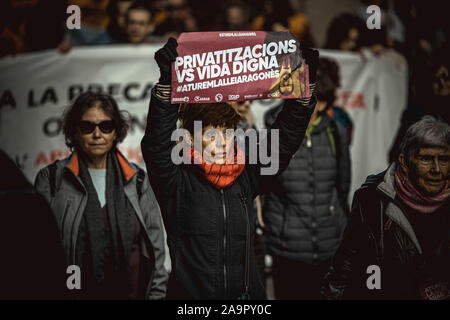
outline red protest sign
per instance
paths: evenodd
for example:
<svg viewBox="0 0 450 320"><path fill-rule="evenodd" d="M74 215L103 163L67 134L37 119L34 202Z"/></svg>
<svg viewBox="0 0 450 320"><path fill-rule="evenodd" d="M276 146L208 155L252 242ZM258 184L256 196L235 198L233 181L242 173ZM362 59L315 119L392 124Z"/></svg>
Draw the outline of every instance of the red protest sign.
<svg viewBox="0 0 450 320"><path fill-rule="evenodd" d="M309 96L308 75L308 69L303 60L296 40L290 32L238 31L232 32L200 32L182 33L179 37L177 51L179 56L172 65L172 86L171 99L172 103L213 103L218 102L278 98L288 99Z"/></svg>

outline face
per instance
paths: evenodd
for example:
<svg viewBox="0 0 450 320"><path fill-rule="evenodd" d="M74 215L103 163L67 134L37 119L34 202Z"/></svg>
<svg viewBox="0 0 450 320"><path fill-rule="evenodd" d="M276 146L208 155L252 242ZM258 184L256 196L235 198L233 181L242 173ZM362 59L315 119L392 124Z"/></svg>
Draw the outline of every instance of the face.
<svg viewBox="0 0 450 320"><path fill-rule="evenodd" d="M245 15L241 8L237 6L233 6L229 8L228 7L227 16L227 20L229 25L232 26L242 26L245 22Z"/></svg>
<svg viewBox="0 0 450 320"><path fill-rule="evenodd" d="M149 12L145 10L132 10L128 12L128 21L126 26L126 30L127 38L129 43L137 44L144 43L148 35L152 32L154 27L151 23L151 16Z"/></svg>
<svg viewBox="0 0 450 320"><path fill-rule="evenodd" d="M431 196L439 194L442 191L450 177L450 150L447 150L439 148L421 148L417 155L413 156L408 166L407 165L403 154L400 155L399 160L402 166L403 170L407 173L409 178L415 187L425 196Z"/></svg>
<svg viewBox="0 0 450 320"><path fill-rule="evenodd" d="M437 71L435 75L435 80L432 84L432 88L434 95L439 96L449 96L450 94L450 84L449 71L446 66L441 66Z"/></svg>
<svg viewBox="0 0 450 320"><path fill-rule="evenodd" d="M230 155L231 150L234 144L234 134L226 134L227 127L214 127L210 125L203 129L202 140L202 154L205 160L211 163L220 164L226 163L227 155Z"/></svg>
<svg viewBox="0 0 450 320"><path fill-rule="evenodd" d="M232 106L235 110L241 117L245 117L250 110L251 102L252 101L247 100L245 101L241 101L235 102L237 101L228 102L228 104Z"/></svg>
<svg viewBox="0 0 450 320"><path fill-rule="evenodd" d="M348 33L348 35L347 39L340 43L340 50L347 51L352 51L356 49L357 43L359 37L359 33L357 29L355 28L351 28Z"/></svg>
<svg viewBox="0 0 450 320"><path fill-rule="evenodd" d="M78 145L88 158L93 159L102 159L106 157L107 153L111 150L114 141L116 137L116 132L115 128L111 133L105 133L101 131L99 126L96 126L92 133L83 133L78 129L77 138ZM112 120L104 111L102 108L94 106L87 110L82 116L80 120L83 121L88 121L93 123L98 124L104 121Z"/></svg>
<svg viewBox="0 0 450 320"><path fill-rule="evenodd" d="M125 25L125 20L126 12L133 2L134 1L122 1L117 3L118 14L117 18L117 22L120 28L123 29L124 29Z"/></svg>

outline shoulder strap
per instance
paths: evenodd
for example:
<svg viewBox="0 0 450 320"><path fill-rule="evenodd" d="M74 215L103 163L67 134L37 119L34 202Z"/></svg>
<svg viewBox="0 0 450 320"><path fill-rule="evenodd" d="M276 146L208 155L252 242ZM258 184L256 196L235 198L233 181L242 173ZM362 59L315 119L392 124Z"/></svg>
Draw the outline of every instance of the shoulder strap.
<svg viewBox="0 0 450 320"><path fill-rule="evenodd" d="M136 188L139 200L141 198L142 194L142 187L145 177L145 173L142 169L138 169L137 176Z"/></svg>
<svg viewBox="0 0 450 320"><path fill-rule="evenodd" d="M333 119L330 121L329 128L331 135L331 137L333 140L332 144L334 144L334 153L335 157L338 162L340 161L341 153L341 141L339 133L336 122Z"/></svg>
<svg viewBox="0 0 450 320"><path fill-rule="evenodd" d="M53 198L55 197L56 189L56 179L57 163L59 160L54 161L49 167L49 178L50 186L51 198Z"/></svg>

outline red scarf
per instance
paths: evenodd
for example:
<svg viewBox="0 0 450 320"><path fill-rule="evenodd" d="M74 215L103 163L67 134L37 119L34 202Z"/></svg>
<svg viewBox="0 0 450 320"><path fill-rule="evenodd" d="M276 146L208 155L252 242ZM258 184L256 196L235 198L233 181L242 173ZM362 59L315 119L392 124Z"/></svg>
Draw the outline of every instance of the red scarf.
<svg viewBox="0 0 450 320"><path fill-rule="evenodd" d="M442 206L449 197L450 193L449 183L448 181L446 185L441 193L437 195L430 197L426 197L421 194L412 184L406 176L401 169L400 165L398 165L395 171L395 189L397 194L403 202L411 208L420 212L425 213L430 213L434 212Z"/></svg>
<svg viewBox="0 0 450 320"><path fill-rule="evenodd" d="M228 156L227 163L223 164L215 164L205 161L200 153L191 146L191 161L195 164L200 167L202 173L211 184L215 187L219 189L225 188L233 184L237 177L243 172L245 165L245 159L243 151L239 148L237 148L237 154L234 154L234 161L230 163L233 156L232 152ZM197 164L195 161L195 159L200 159L196 161L201 163Z"/></svg>

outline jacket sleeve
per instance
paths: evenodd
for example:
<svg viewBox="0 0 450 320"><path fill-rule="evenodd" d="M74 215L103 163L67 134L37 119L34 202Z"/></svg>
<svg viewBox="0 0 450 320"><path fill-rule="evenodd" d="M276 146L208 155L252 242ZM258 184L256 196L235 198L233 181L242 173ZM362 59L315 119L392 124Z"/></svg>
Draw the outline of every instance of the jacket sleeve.
<svg viewBox="0 0 450 320"><path fill-rule="evenodd" d="M305 135L307 127L316 104L316 100L314 95L311 100L311 104L307 107L302 106L296 99L287 99L283 105L274 122L270 128L268 128L266 137L262 137L258 144L258 148L263 148L261 151L258 149L258 161L256 165L250 164L250 174L254 188L254 197L259 194L269 191L273 177L281 174L287 167L291 159L301 144ZM271 159L269 164L263 163L268 161L261 161L261 154L269 154ZM278 131L278 140L274 135Z"/></svg>
<svg viewBox="0 0 450 320"><path fill-rule="evenodd" d="M147 119L147 124L144 136L141 142L141 149L152 186L159 194L161 186L164 188L176 185L175 181L179 168L171 159L171 154L176 142L171 140L172 133L176 129L176 125L178 117L178 104L174 105L167 102L163 101L156 96L153 88Z"/></svg>
<svg viewBox="0 0 450 320"><path fill-rule="evenodd" d="M38 173L35 180L34 187L37 193L43 196L49 205L50 204L51 196L50 185L49 176L49 172L48 167L41 169Z"/></svg>
<svg viewBox="0 0 450 320"><path fill-rule="evenodd" d="M143 184L143 193L140 202L141 209L144 215L146 225L150 238L153 249L155 262L155 267L151 284L148 298L152 300L160 299L164 299L166 294L166 289L169 275L164 265L166 256L165 247L165 232L162 221L160 209L157 201L146 174L146 176Z"/></svg>
<svg viewBox="0 0 450 320"><path fill-rule="evenodd" d="M373 262L376 258L376 250L374 247L373 236L364 218L365 211L364 204L367 200L362 200L366 197L361 197L361 190L358 190L355 195L352 207L350 219L345 230L342 241L334 257L329 271L324 280L321 293L324 298L332 300L339 299L362 299L367 298L368 290L366 284L368 276L366 272L368 266L377 262Z"/></svg>

